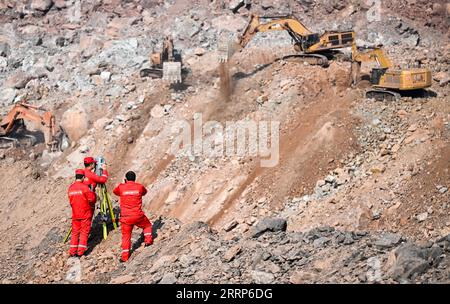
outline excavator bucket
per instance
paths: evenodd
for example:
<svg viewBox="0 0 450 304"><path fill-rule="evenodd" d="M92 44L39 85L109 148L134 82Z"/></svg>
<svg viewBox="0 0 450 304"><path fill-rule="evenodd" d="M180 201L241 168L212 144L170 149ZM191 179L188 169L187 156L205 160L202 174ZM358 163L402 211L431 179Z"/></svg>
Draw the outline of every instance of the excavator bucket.
<svg viewBox="0 0 450 304"><path fill-rule="evenodd" d="M218 43L217 48L218 46L218 60L220 63L224 63L229 61L235 52L239 47L239 45L235 39L236 39L235 35L227 31L224 31L219 34L217 42Z"/></svg>
<svg viewBox="0 0 450 304"><path fill-rule="evenodd" d="M232 54L231 53L231 41L228 39L219 39L218 42L218 59L220 63L228 62Z"/></svg>
<svg viewBox="0 0 450 304"><path fill-rule="evenodd" d="M62 152L66 150L66 149L70 147L70 140L68 136L61 127L60 129L61 133L60 132L58 143L58 149Z"/></svg>
<svg viewBox="0 0 450 304"><path fill-rule="evenodd" d="M182 81L181 68L181 62L164 62L163 65L163 80L169 81L171 83L181 83Z"/></svg>

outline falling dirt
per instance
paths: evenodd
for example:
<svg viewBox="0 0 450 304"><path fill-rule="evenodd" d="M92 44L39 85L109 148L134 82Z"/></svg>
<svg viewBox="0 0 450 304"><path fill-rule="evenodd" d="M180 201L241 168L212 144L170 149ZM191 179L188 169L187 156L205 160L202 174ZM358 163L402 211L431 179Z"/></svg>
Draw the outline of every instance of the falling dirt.
<svg viewBox="0 0 450 304"><path fill-rule="evenodd" d="M232 80L230 76L230 68L228 63L220 63L219 65L220 85L220 95L222 99L226 102L229 102L231 98L232 90Z"/></svg>

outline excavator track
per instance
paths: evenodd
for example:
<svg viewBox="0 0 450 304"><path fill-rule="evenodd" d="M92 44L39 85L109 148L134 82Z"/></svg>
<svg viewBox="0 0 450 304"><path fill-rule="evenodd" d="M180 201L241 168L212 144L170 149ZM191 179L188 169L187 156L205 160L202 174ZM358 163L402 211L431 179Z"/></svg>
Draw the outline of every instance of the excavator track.
<svg viewBox="0 0 450 304"><path fill-rule="evenodd" d="M400 100L401 96L399 93L387 90L379 89L370 89L366 91L366 98L373 99L374 99L378 101L396 101Z"/></svg>
<svg viewBox="0 0 450 304"><path fill-rule="evenodd" d="M21 147L28 148L33 146L37 143L37 139L33 135L25 134L27 135L22 135L14 137L5 137L7 136L0 137L0 149L17 148Z"/></svg>
<svg viewBox="0 0 450 304"><path fill-rule="evenodd" d="M161 78L163 77L163 69L153 68L145 68L147 69L142 69L140 72L140 77Z"/></svg>
<svg viewBox="0 0 450 304"><path fill-rule="evenodd" d="M20 145L18 140L14 138L6 137L0 137L0 149L4 149L15 148L19 146Z"/></svg>
<svg viewBox="0 0 450 304"><path fill-rule="evenodd" d="M326 56L319 54L295 54L293 55L288 55L283 57L282 59L288 62L302 63L306 62L311 65L318 65L323 67L327 67L329 66L329 62Z"/></svg>

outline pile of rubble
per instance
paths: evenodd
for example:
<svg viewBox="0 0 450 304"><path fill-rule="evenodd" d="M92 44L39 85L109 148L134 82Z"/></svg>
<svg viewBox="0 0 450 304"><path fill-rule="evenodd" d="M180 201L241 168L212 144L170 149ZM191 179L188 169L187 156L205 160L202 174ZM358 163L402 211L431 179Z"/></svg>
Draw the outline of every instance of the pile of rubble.
<svg viewBox="0 0 450 304"><path fill-rule="evenodd" d="M31 264L24 263L20 269L10 269L9 275L3 276L2 282L47 283L93 282L100 283L157 283L162 284L185 283L295 283L401 283L426 282L430 283L448 280L448 253L450 249L450 235L435 241L417 245L398 234L339 231L331 227L321 227L305 232L287 232L286 220L279 218L265 218L259 222L246 234L211 230L205 223L197 222L181 227L176 221L167 218L155 247L137 247L127 265L118 263L119 249L110 249L100 254L91 254L80 260L67 260L67 254L62 253L60 247L57 254L52 256L52 252L39 252L38 261ZM118 233L113 233L108 243L119 239ZM57 245L49 241L46 245Z"/></svg>

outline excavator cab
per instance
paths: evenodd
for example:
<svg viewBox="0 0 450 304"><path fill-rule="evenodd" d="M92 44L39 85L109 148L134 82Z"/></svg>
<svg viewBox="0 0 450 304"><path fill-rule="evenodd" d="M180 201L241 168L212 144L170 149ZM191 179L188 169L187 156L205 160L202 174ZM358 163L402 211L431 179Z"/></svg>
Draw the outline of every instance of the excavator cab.
<svg viewBox="0 0 450 304"><path fill-rule="evenodd" d="M320 43L320 35L316 33L314 33L304 37L302 40L301 47L298 51L300 52L306 50L308 50L311 46L317 44L319 41Z"/></svg>
<svg viewBox="0 0 450 304"><path fill-rule="evenodd" d="M162 54L160 53L155 52L151 54L151 58L150 58L153 65L156 66L161 66L162 62Z"/></svg>
<svg viewBox="0 0 450 304"><path fill-rule="evenodd" d="M163 41L162 46L162 52L153 52L150 56L150 60L152 64L152 68L145 72L147 75L165 80L171 83L182 83L182 64L181 53L177 50L174 49L173 40L171 36L166 36Z"/></svg>

